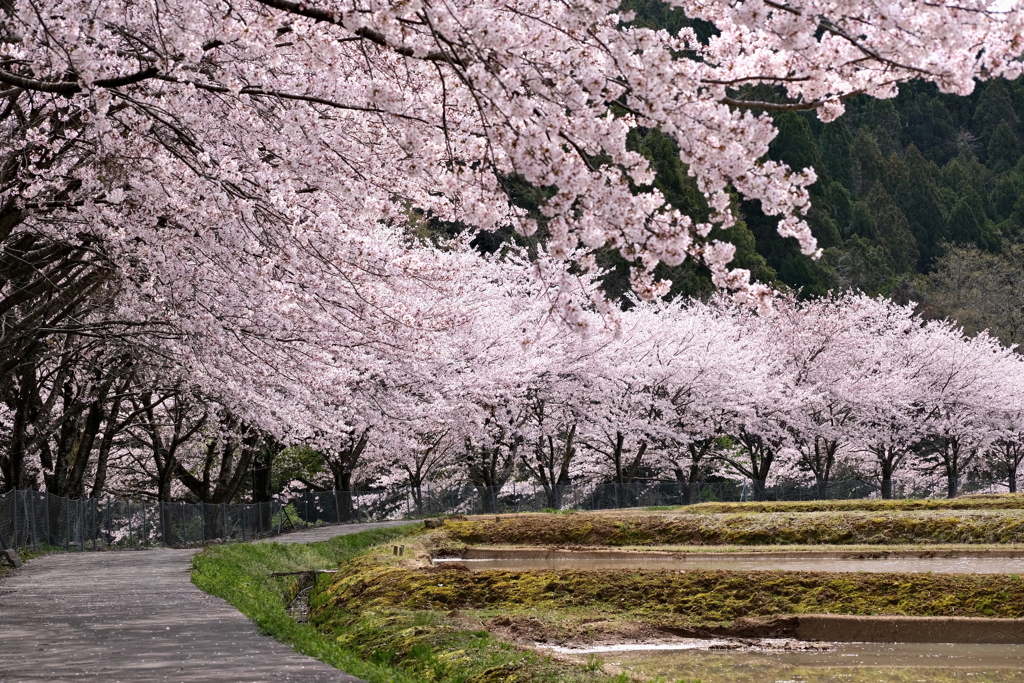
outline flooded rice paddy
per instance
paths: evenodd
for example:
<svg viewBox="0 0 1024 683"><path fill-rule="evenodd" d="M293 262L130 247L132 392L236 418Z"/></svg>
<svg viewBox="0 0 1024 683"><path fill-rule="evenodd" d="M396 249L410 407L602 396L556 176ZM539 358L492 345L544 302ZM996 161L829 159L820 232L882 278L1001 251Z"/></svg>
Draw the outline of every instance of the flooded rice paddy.
<svg viewBox="0 0 1024 683"><path fill-rule="evenodd" d="M687 639L645 644L630 643L573 648L538 645L539 649L570 654L585 660L595 658L628 673L654 680L711 683L904 683L962 681L1001 683L1011 681L1024 683L1024 644L887 642L814 642L791 639L721 639ZM987 574L1024 574L1024 554L1019 550L936 551L918 549L858 552L836 550L733 552L690 552L472 548L460 559L435 559L434 563L458 562L473 571L496 570L518 571L541 570L694 570L864 572Z"/></svg>
<svg viewBox="0 0 1024 683"><path fill-rule="evenodd" d="M542 648L587 658L596 658L632 674L672 681L682 680L706 683L813 683L839 681L850 683L890 683L968 681L1000 683L1024 681L1024 645L953 644L943 643L810 643L790 640L698 640L694 639L665 644L606 646L587 648Z"/></svg>

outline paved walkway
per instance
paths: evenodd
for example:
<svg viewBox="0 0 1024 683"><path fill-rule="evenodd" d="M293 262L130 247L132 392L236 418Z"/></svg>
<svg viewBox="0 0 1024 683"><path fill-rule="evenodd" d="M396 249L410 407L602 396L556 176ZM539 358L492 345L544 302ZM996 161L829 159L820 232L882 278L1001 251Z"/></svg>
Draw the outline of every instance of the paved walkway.
<svg viewBox="0 0 1024 683"><path fill-rule="evenodd" d="M109 682L192 681L231 682L293 681L361 683L358 679L295 651L256 630L252 622L223 600L203 593L190 582L190 559L196 550L154 549L142 551L63 553L39 557L0 581L0 681L105 681ZM270 539L279 542L312 542L394 523L322 527Z"/></svg>

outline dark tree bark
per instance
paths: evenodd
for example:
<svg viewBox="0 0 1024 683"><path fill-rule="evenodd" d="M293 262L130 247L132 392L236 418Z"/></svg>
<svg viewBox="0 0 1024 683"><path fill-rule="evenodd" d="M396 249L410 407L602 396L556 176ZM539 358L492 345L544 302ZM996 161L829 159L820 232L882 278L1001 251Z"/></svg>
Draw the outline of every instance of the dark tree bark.
<svg viewBox="0 0 1024 683"><path fill-rule="evenodd" d="M740 428L737 435L745 460L724 456L723 459L739 472L750 479L754 500L764 501L766 492L765 487L768 476L777 454L777 446L771 443L760 435L748 432L745 428Z"/></svg>
<svg viewBox="0 0 1024 683"><path fill-rule="evenodd" d="M410 491L417 514L422 514L424 509L423 487L431 473L448 451L447 438L449 432L445 431L439 435L435 434L423 437L426 442L423 447L414 453L411 461L406 461L402 466L406 473L410 488Z"/></svg>
<svg viewBox="0 0 1024 683"><path fill-rule="evenodd" d="M564 487L570 485L569 467L577 452L575 441L577 425L573 422L565 432L559 434L558 444L552 435L540 436L535 444L532 459L523 454L521 460L525 469L543 487L547 503L549 508L560 509Z"/></svg>
<svg viewBox="0 0 1024 683"><path fill-rule="evenodd" d="M988 457L992 463L994 470L1001 476L1006 478L1010 493L1016 493L1018 488L1017 483L1021 463L1024 462L1024 442L1008 439L1000 439L993 444L988 453Z"/></svg>
<svg viewBox="0 0 1024 683"><path fill-rule="evenodd" d="M673 464L673 472L677 480L683 488L683 504L688 505L694 503L698 496L698 488L701 477L701 469L709 455L713 452L717 438L710 437L689 443L686 448L689 456L689 463L685 468L679 463Z"/></svg>

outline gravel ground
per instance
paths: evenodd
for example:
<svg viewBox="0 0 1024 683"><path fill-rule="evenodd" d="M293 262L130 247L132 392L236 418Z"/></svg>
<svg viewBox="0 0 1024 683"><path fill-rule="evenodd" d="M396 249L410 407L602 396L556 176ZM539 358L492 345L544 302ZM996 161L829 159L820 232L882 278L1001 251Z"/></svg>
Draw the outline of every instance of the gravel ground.
<svg viewBox="0 0 1024 683"><path fill-rule="evenodd" d="M150 550L51 554L36 559L6 576L0 584L0 682L34 681L99 680L112 682L187 681L233 682L290 681L361 683L358 679L302 654L259 632L249 620L223 600L203 593L190 582L190 560L196 550L154 549ZM398 522L324 527L294 533L272 539L278 542L313 542Z"/></svg>

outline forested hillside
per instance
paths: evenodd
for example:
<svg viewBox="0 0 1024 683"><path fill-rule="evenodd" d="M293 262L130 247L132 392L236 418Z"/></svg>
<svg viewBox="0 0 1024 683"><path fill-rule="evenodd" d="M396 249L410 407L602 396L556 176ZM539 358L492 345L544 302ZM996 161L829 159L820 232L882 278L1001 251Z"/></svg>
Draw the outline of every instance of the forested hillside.
<svg viewBox="0 0 1024 683"><path fill-rule="evenodd" d="M1006 342L1023 342L1020 310L1024 296L1024 160L1022 156L1024 78L1011 82L996 80L980 83L969 98L943 94L932 84L916 83L902 86L896 99L882 100L860 96L847 101L847 113L834 123L822 124L815 113L785 112L774 117L780 133L771 146L770 157L798 169L814 167L819 179L811 188L813 207L809 221L824 253L816 262L801 255L795 241L778 236L775 219L765 216L756 201L741 204L742 221L728 236L738 245L737 264L750 269L757 280L798 289L806 296L850 288L920 302L928 315L956 317L969 331L990 328ZM671 141L654 130L638 141L639 148L657 165L659 189L680 209L700 213L702 204L693 179L688 177ZM665 12L663 4L639 1L626 4L638 12L636 22L675 31L688 23L679 11ZM709 278L690 262L673 274L676 293L697 296L711 289ZM611 277L613 290L625 290L626 284ZM711 32L705 26L696 26L699 35Z"/></svg>
<svg viewBox="0 0 1024 683"><path fill-rule="evenodd" d="M901 302L918 301L926 317L954 317L970 332L988 328L1009 344L1024 342L1024 316L1018 310L1024 301L1024 201L1024 80L980 82L971 97L944 95L930 82L901 85L898 97L884 101L860 95L847 101L847 113L831 124L821 124L815 112L785 112L774 116L779 132L768 155L798 170L813 166L819 180L810 188L813 207L808 219L824 255L816 261L802 255L795 239L781 237L776 230L777 219L763 214L757 202L741 202L737 208L742 220L722 236L738 247L734 265L751 270L754 280L796 290L806 297L849 288L889 296ZM672 140L655 129L634 133L632 143L652 161L657 173L656 185L672 204L688 215L704 219L707 209ZM635 24L677 32L684 26L692 26L703 41L715 32L712 26L687 20L680 10L649 0L628 0L623 6L636 12ZM660 275L673 280L673 295L704 296L713 290L708 270L690 258L680 267L659 266ZM630 291L628 262L612 249L603 253L603 265L611 270L604 281L611 296L623 296ZM521 187L521 205L533 209L545 192ZM512 232L481 236L483 248L492 250ZM779 94L762 87L755 99L773 101ZM528 243L544 239L542 230Z"/></svg>

